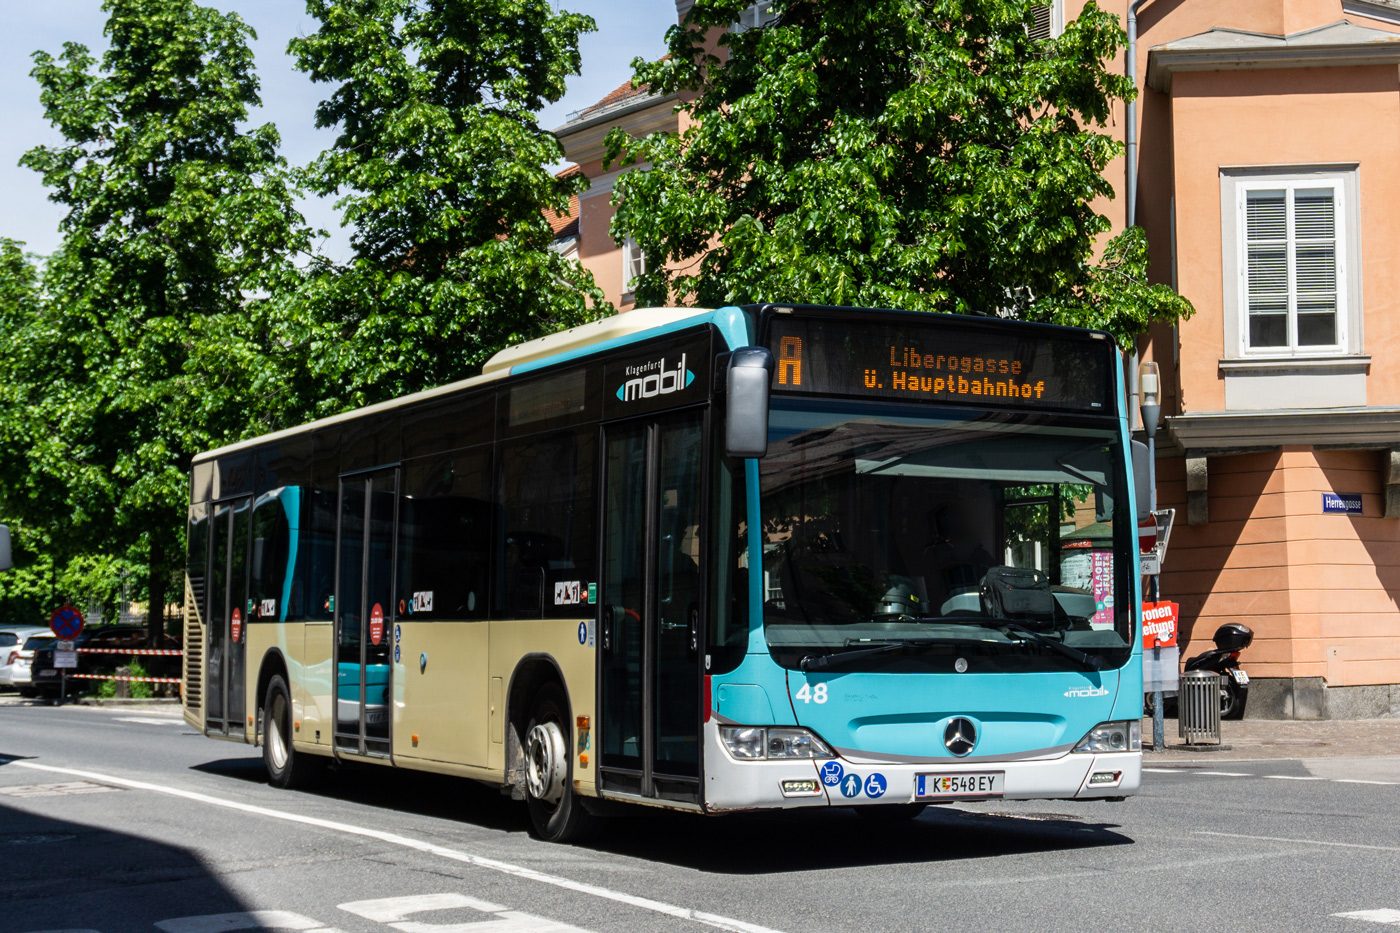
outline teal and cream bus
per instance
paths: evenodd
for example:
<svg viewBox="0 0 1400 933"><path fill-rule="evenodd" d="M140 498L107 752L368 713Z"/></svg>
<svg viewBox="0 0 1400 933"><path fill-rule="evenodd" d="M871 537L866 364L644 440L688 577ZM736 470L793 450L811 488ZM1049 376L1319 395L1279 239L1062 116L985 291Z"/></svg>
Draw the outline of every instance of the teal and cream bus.
<svg viewBox="0 0 1400 933"><path fill-rule="evenodd" d="M537 833L548 840L572 839L617 801L713 814L767 808L853 807L871 818L910 818L929 803L1002 798L1124 798L1140 786L1142 683L1135 503L1120 357L1106 334L996 319L873 310L770 305L633 311L499 352L478 377L198 455L192 466L186 601L185 718L205 735L262 746L271 782L291 788L313 780L331 761L430 770L491 783L526 803Z"/></svg>

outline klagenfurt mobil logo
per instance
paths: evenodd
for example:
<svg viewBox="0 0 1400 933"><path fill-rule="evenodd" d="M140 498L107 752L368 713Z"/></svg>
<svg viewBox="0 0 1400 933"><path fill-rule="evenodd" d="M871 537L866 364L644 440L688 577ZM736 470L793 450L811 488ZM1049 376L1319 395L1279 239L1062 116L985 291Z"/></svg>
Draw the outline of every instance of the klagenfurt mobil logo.
<svg viewBox="0 0 1400 933"><path fill-rule="evenodd" d="M690 386L694 380L694 373L686 368L686 354L682 353L678 364L673 369L667 366L666 357L636 365L628 365L625 370L626 380L617 391L617 397L624 402L674 393Z"/></svg>

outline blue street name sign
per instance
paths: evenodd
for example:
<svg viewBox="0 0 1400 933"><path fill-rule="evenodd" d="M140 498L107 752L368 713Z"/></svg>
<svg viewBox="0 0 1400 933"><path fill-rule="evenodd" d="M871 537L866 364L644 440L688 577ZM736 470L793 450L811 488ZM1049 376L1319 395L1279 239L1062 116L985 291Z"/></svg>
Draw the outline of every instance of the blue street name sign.
<svg viewBox="0 0 1400 933"><path fill-rule="evenodd" d="M1362 494L1352 494L1322 493L1322 509L1324 513L1362 514Z"/></svg>

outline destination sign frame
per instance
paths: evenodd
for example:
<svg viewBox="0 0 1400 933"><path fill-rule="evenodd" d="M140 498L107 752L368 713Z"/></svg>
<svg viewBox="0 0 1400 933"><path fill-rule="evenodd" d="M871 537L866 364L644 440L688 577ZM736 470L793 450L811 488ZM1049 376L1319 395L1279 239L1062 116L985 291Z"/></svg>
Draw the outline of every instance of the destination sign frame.
<svg viewBox="0 0 1400 933"><path fill-rule="evenodd" d="M1112 369L1115 347L1104 333L934 313L796 307L790 310L769 308L763 319L763 342L773 354L775 365L771 389L774 394L827 396L1104 415L1114 414Z"/></svg>

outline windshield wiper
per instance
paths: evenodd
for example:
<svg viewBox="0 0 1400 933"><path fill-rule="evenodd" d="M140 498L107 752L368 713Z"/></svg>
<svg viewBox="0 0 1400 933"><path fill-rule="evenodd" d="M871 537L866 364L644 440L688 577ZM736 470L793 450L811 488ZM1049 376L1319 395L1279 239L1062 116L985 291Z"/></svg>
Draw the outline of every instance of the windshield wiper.
<svg viewBox="0 0 1400 933"><path fill-rule="evenodd" d="M1051 639L1008 620L994 620L986 624L998 627L1005 634L1013 633L1023 638L1049 648L1063 655L1079 662L1094 670L1101 670L1103 662L1100 658L1058 641Z"/></svg>
<svg viewBox="0 0 1400 933"><path fill-rule="evenodd" d="M892 652L908 646L924 646L946 643L941 639L911 639L877 644L869 647L859 647L866 642L847 643L840 649L821 655L806 655L799 662L799 668L804 671L820 670L841 663Z"/></svg>

